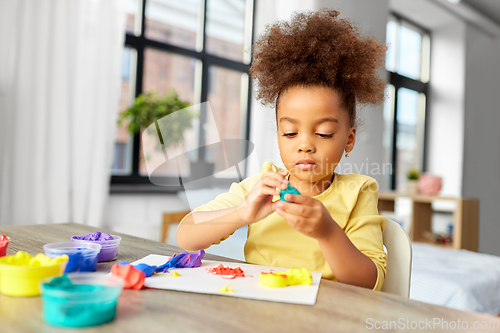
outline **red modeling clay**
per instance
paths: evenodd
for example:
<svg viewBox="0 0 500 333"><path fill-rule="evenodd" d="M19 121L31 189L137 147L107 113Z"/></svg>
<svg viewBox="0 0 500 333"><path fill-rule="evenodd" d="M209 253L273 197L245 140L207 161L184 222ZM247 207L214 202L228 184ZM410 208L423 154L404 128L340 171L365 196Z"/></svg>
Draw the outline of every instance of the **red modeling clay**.
<svg viewBox="0 0 500 333"><path fill-rule="evenodd" d="M0 257L1 257L6 255L7 247L9 243L9 238L6 236L2 234L0 236Z"/></svg>
<svg viewBox="0 0 500 333"><path fill-rule="evenodd" d="M141 271L135 268L129 264L124 265L114 264L111 269L111 273L121 277L124 279L124 289L132 289L139 290L143 288L146 275Z"/></svg>
<svg viewBox="0 0 500 333"><path fill-rule="evenodd" d="M240 267L235 268L225 267L221 264L218 266L213 268L207 269L208 272L213 274L216 275L231 275L233 276L229 279L233 279L237 277L245 277L244 273Z"/></svg>

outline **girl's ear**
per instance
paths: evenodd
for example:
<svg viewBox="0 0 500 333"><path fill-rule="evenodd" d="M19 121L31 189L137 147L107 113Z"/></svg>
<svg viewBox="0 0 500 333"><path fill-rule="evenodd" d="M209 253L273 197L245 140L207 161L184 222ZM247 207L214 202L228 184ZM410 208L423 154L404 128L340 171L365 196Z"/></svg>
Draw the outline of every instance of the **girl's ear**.
<svg viewBox="0 0 500 333"><path fill-rule="evenodd" d="M353 150L355 144L356 138L356 126L355 128L354 126L349 129L347 141L345 149L346 152L349 152Z"/></svg>

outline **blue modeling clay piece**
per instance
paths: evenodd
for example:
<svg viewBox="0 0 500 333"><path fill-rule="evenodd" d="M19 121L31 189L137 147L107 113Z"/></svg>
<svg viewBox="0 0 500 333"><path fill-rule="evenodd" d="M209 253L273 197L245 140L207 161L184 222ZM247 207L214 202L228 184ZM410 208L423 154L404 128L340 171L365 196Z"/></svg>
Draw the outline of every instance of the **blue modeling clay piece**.
<svg viewBox="0 0 500 333"><path fill-rule="evenodd" d="M157 268L157 266L154 266L141 263L142 264L133 265L134 268L141 271L148 277L152 276L155 271Z"/></svg>
<svg viewBox="0 0 500 333"><path fill-rule="evenodd" d="M287 189L283 190L281 190L280 195L280 199L281 201L290 202L284 199L286 194L299 195L301 194L297 189L289 184L287 185Z"/></svg>
<svg viewBox="0 0 500 333"><path fill-rule="evenodd" d="M157 266L140 263L141 264L133 265L132 265L134 268L141 271L148 277L152 276L155 271L157 270ZM126 262L120 262L119 265L127 265L130 263Z"/></svg>

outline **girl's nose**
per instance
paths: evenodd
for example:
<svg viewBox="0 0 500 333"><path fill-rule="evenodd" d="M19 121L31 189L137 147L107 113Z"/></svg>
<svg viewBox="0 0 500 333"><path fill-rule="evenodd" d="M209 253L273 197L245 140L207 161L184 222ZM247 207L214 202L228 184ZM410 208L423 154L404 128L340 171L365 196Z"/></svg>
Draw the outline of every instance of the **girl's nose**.
<svg viewBox="0 0 500 333"><path fill-rule="evenodd" d="M314 153L315 152L315 148L311 141L305 138L300 142L298 149L298 152Z"/></svg>

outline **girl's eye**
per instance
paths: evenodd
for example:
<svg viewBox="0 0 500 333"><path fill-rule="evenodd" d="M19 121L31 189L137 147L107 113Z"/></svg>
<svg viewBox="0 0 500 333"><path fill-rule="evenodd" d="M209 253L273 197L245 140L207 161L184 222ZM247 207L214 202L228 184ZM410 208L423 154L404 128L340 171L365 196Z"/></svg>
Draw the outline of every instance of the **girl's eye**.
<svg viewBox="0 0 500 333"><path fill-rule="evenodd" d="M283 136L288 137L294 137L297 133L290 132L288 133L284 133Z"/></svg>
<svg viewBox="0 0 500 333"><path fill-rule="evenodd" d="M317 133L317 135L323 138L332 138L333 136L333 134L327 134L321 133Z"/></svg>

